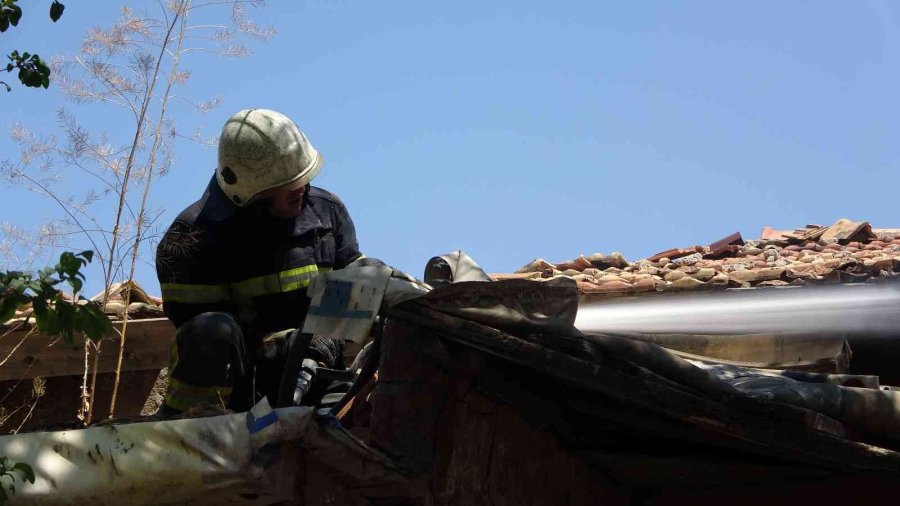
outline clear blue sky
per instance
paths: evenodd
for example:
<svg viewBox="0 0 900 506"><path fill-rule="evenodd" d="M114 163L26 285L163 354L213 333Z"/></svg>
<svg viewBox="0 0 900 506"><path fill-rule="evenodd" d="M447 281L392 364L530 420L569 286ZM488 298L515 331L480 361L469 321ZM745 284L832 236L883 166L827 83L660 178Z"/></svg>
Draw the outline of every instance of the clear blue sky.
<svg viewBox="0 0 900 506"><path fill-rule="evenodd" d="M201 122L213 134L228 116L245 107L278 109L294 119L327 159L317 184L340 195L353 215L363 251L420 277L428 257L455 249L465 249L490 272L512 271L535 257L558 261L596 252L620 251L633 260L670 247L705 244L737 230L754 239L764 225L787 228L849 217L881 227L900 226L897 210L900 101L899 5L891 1L640 2L376 2L327 1L277 2L251 14L280 31L270 43L254 46L254 56L240 60L204 58L194 61L193 96L221 95L224 105L202 117L183 117L183 123ZM110 23L117 15L114 2L69 2L63 19L55 26L46 21L43 2L27 2L23 25L0 36L4 53L17 48L49 54L74 50L87 26ZM166 223L199 196L215 165L215 149L181 146L172 173L161 180L152 196ZM56 90L39 91L18 86L9 94L1 92L4 125L17 120L51 129L63 99ZM3 187L0 220L24 226L36 224L46 207L20 191ZM91 107L88 117L114 131L122 113ZM139 269L137 281L158 294L154 272L148 262ZM7 139L0 140L1 157L15 157L15 150Z"/></svg>

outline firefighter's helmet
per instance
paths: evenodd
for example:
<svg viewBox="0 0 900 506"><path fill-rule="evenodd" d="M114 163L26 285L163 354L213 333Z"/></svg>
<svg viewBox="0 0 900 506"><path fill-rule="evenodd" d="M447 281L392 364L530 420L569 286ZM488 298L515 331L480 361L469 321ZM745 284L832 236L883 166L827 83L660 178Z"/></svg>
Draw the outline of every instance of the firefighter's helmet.
<svg viewBox="0 0 900 506"><path fill-rule="evenodd" d="M218 165L216 173L218 184L228 198L239 206L246 206L267 190L286 185L298 188L305 185L319 174L324 160L320 153L316 151L296 124L281 113L265 109L246 109L235 114L225 123L220 136L218 148Z"/></svg>

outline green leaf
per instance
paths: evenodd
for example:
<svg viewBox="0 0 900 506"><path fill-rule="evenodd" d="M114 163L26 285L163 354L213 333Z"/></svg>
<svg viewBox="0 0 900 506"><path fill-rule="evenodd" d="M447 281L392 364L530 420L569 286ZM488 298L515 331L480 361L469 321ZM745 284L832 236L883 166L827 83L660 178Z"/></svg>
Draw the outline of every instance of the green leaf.
<svg viewBox="0 0 900 506"><path fill-rule="evenodd" d="M32 300L32 306L36 317L42 317L46 312L48 305L47 301L40 297L33 297Z"/></svg>
<svg viewBox="0 0 900 506"><path fill-rule="evenodd" d="M26 276L21 273L13 273L14 275L18 274L18 276L12 278L9 282L8 287L13 290L18 291L24 291L27 282L30 281L30 276Z"/></svg>
<svg viewBox="0 0 900 506"><path fill-rule="evenodd" d="M9 21L11 25L16 26L21 18L22 14L22 9L16 5L11 5L11 11L9 15Z"/></svg>
<svg viewBox="0 0 900 506"><path fill-rule="evenodd" d="M11 72L15 67L15 65L11 63L10 63L8 64L7 65L7 72Z"/></svg>
<svg viewBox="0 0 900 506"><path fill-rule="evenodd" d="M72 286L73 292L73 293L77 293L81 291L83 284L82 280L77 277L68 280L70 285Z"/></svg>
<svg viewBox="0 0 900 506"><path fill-rule="evenodd" d="M65 301L61 300L57 302L55 307L61 331L68 342L73 334L73 330L81 330L76 328L76 307Z"/></svg>
<svg viewBox="0 0 900 506"><path fill-rule="evenodd" d="M103 312L98 303L93 302L79 307L79 314L78 316L80 328L88 338L95 342L100 340L113 332L112 322Z"/></svg>
<svg viewBox="0 0 900 506"><path fill-rule="evenodd" d="M9 20L8 18L4 16L5 17L0 17L0 32L5 32L9 27Z"/></svg>
<svg viewBox="0 0 900 506"><path fill-rule="evenodd" d="M92 250L86 250L79 253L78 252L78 256L80 256L86 259L87 263L93 262L92 261L94 253Z"/></svg>
<svg viewBox="0 0 900 506"><path fill-rule="evenodd" d="M60 260L56 270L61 274L66 274L69 276L75 276L82 265L82 260L80 259L74 254L70 252L65 252L60 256Z"/></svg>
<svg viewBox="0 0 900 506"><path fill-rule="evenodd" d="M16 309L20 306L15 299L11 297L4 297L0 299L0 323L4 322L14 317Z"/></svg>
<svg viewBox="0 0 900 506"><path fill-rule="evenodd" d="M59 20L62 15L65 8L63 4L56 0L51 4L50 11L50 17L54 23Z"/></svg>
<svg viewBox="0 0 900 506"><path fill-rule="evenodd" d="M58 314L54 308L46 307L43 314L39 315L37 309L35 309L36 322L39 329L46 334L50 336L59 335L62 331Z"/></svg>
<svg viewBox="0 0 900 506"><path fill-rule="evenodd" d="M19 72L18 76L21 82L27 86L31 86L31 82L33 71L25 67L22 67Z"/></svg>
<svg viewBox="0 0 900 506"><path fill-rule="evenodd" d="M12 468L12 471L17 471L21 475L23 480L33 484L35 481L35 475L33 470L31 466L25 463L19 463L15 464Z"/></svg>

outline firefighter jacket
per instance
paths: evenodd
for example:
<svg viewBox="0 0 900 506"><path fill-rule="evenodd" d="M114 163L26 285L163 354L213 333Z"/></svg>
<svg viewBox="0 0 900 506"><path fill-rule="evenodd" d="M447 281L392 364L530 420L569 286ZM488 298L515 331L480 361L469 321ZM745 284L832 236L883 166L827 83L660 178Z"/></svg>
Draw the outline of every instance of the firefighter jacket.
<svg viewBox="0 0 900 506"><path fill-rule="evenodd" d="M270 332L301 327L309 306L306 288L318 273L342 268L360 257L354 226L344 205L335 195L314 186L306 192L301 213L297 218L281 219L270 216L263 204L240 208L227 199L213 178L201 199L184 210L174 221L159 244L156 259L157 274L161 285L165 313L178 328L195 315L210 311L231 313L251 340Z"/></svg>

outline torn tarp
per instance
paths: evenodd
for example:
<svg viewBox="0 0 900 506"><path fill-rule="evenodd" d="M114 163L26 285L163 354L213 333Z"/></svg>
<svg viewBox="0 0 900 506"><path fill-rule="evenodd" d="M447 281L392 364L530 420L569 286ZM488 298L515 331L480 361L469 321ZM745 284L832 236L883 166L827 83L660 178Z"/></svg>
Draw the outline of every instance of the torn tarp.
<svg viewBox="0 0 900 506"><path fill-rule="evenodd" d="M512 279L490 283L478 282L461 282L437 288L420 299L422 303L436 310L476 322L520 336L543 333L570 335L577 333L573 326L578 307L577 285L573 279L560 277L545 281Z"/></svg>
<svg viewBox="0 0 900 506"><path fill-rule="evenodd" d="M900 392L878 389L877 382L870 377L860 376L856 378L859 384L872 383L877 388L862 388L828 383L827 375L798 375L780 371L764 371L727 365L709 364L692 361L695 366L699 367L748 396L773 402L792 405L818 412L855 428L894 442L900 441ZM848 375L845 380L852 384L854 377Z"/></svg>
<svg viewBox="0 0 900 506"><path fill-rule="evenodd" d="M453 283L469 281L491 281L491 279L473 259L460 249L440 256L436 256L429 260L425 268L424 281L433 287L437 287Z"/></svg>

